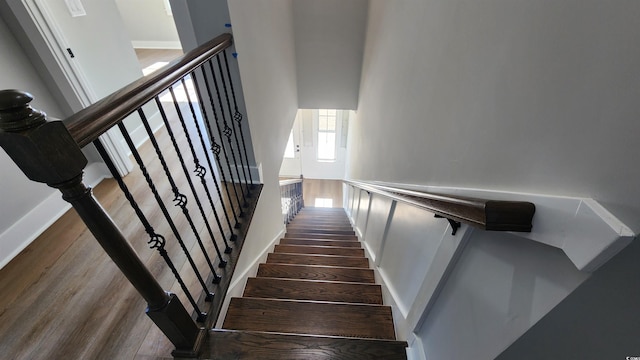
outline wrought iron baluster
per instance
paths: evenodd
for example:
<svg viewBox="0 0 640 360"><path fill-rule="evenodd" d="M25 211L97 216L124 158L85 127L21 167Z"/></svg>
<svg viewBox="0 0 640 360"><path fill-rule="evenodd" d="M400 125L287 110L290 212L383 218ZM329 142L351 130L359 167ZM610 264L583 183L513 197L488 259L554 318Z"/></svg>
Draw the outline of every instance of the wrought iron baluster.
<svg viewBox="0 0 640 360"><path fill-rule="evenodd" d="M229 166L229 171L232 172L231 168L222 136L224 134L227 140L231 154L231 158L235 161L235 154L231 140L231 136L233 133L233 129L229 127L226 118L220 90L214 68L212 59L208 59L208 63L212 76L212 78L218 102L221 115L220 117L216 116L216 123L221 139L223 152ZM240 185L240 191L242 194L243 202L240 207L246 207L247 202L243 187ZM236 163L235 165L236 175L240 184L243 183ZM220 131L219 119L221 119L223 123L223 129L221 133ZM215 107L214 112L215 114Z"/></svg>
<svg viewBox="0 0 640 360"><path fill-rule="evenodd" d="M234 129L233 122L234 115L232 109L224 73L221 60L220 59L219 54L216 54L216 60L218 65L218 69L220 76L222 88L224 89L224 92L229 116L231 123L231 128L234 136L235 142L238 152L238 157L240 161L240 165L242 169L242 175L243 173L247 197L251 197L251 191L249 187L249 180L246 173L244 161L242 154L238 137L237 133ZM235 151L233 150L233 146L230 141L229 143L235 163L236 158L235 155ZM223 125L228 126L226 119ZM230 75L228 69L227 66L227 74ZM238 172L238 176L240 176L239 171ZM224 112L223 117L224 119Z"/></svg>
<svg viewBox="0 0 640 360"><path fill-rule="evenodd" d="M165 248L166 242L165 238L161 235L157 234L140 208L128 187L123 180L99 139L93 142L95 146L118 185L138 217L150 238L148 242L151 249L156 249L172 272L197 314L197 322L203 322L206 318L207 314L200 309L176 268L173 262L170 258Z"/></svg>
<svg viewBox="0 0 640 360"><path fill-rule="evenodd" d="M203 243L198 230L195 225L187 207L188 198L182 193L180 191L176 184L163 154L152 130L151 129L143 109L141 108L137 110L140 117L162 167L171 187L174 197L175 206L179 207L187 220L190 227L209 267L214 276L214 280L219 282L219 277L215 272L213 264ZM226 266L226 261L223 257L221 252L216 242L212 241L220 262L219 266L222 267ZM187 176L189 180L191 179Z"/></svg>
<svg viewBox="0 0 640 360"><path fill-rule="evenodd" d="M225 209L225 203L227 203L233 215L235 223L234 228L239 228L240 224L238 220L238 215L233 204L231 194L228 187L228 183L223 169L220 168L222 163L219 155L220 151L220 146L216 143L210 124L208 115L205 107L203 98L198 83L195 71L189 74L194 84L195 94L198 99L199 105L204 118L204 123L209 136L209 140L211 144L211 148L208 148L206 144L199 124L196 117L194 117L194 124L198 132L201 145L204 151L206 159L213 177L218 195L223 206ZM225 191L229 201L225 201L215 176L211 161L207 150L211 150L214 154L216 163L219 169L220 169L219 174L225 184ZM225 211L228 225L231 226L227 211ZM235 240L235 233L232 237L232 240ZM239 202L238 196L236 191L236 197ZM205 77L204 70L201 70Z"/></svg>
<svg viewBox="0 0 640 360"><path fill-rule="evenodd" d="M207 295L206 297L207 301L212 301L214 294L210 292L183 240L162 199L159 194L155 185L147 169L130 136L123 123L118 123L118 127L132 153L132 154L138 165L163 214L169 225L193 270L203 290Z"/></svg>
<svg viewBox="0 0 640 360"><path fill-rule="evenodd" d="M210 136L213 147L212 148L216 157L218 164L221 163L219 154L220 154L221 149L225 158L229 175L231 178L231 182L227 182L222 168L220 172L223 176L228 194L229 192L228 188L231 184L235 195L240 212L239 217L244 217L244 213L242 209L241 202L237 189L233 181L233 174L225 148L223 144L221 145L216 143L210 126L210 122L206 123ZM223 139L223 134L219 124L218 114L215 108L214 100L209 82L207 77L207 73L204 66L200 68L201 70L212 112L214 116L214 122L216 126L218 134L221 140ZM213 77L213 68L209 60L209 66L212 72ZM193 76L194 84L197 84L196 76ZM231 198L229 194L229 199L231 202Z"/></svg>
<svg viewBox="0 0 640 360"><path fill-rule="evenodd" d="M223 55L225 63L233 100L235 113L234 111L233 119L238 126L238 130L240 133L245 158L247 166L247 171L249 175L249 180L252 188L253 186L253 180L245 141L244 134L242 129L242 125L243 115L239 110L238 103L236 97L227 57L227 53L226 48L223 52Z"/></svg>
<svg viewBox="0 0 640 360"><path fill-rule="evenodd" d="M216 240L200 200L187 168L183 157L166 114L163 106L159 98L156 96L155 101L173 145L175 151L195 200L198 208L203 219L211 240L216 248L217 248ZM216 210L214 206L213 210L221 235L224 241L224 231L218 217ZM207 172L204 168L200 166L200 170L196 167L197 172L196 174L202 181L205 174L201 171ZM226 247L225 249L225 253L229 254L232 250L225 240L224 242ZM185 137L191 146L191 140L188 132L185 132ZM222 260L218 266L222 267L226 266L227 261ZM208 188L205 180L204 184L207 195L209 198Z"/></svg>
<svg viewBox="0 0 640 360"><path fill-rule="evenodd" d="M226 206L215 175L209 156L197 115L192 101L191 96L187 90L185 78L181 79L186 94L187 100L192 117L206 158L210 168L216 189L222 205L224 214L231 233L229 241L235 241L237 237L233 232L233 228L230 222L229 216L226 210ZM195 80L195 75L193 72L188 75L193 81L195 93L194 94L197 99L200 106L200 113L203 115L205 123L208 123L208 116L204 108L202 100L197 89L197 84ZM181 123L189 144L194 160L197 158L193 145L190 139L184 118L181 118ZM214 203L207 190L207 193L217 221L224 239L224 234ZM232 211L237 225L237 220L234 208L231 203L229 205ZM203 176L200 180L204 180ZM206 183L202 184L206 187ZM225 244L228 245L225 239Z"/></svg>

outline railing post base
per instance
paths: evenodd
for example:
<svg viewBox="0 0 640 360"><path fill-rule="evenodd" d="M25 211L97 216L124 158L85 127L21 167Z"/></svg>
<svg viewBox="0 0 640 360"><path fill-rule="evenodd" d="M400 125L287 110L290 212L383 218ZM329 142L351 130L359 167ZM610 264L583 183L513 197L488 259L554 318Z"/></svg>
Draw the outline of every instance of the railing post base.
<svg viewBox="0 0 640 360"><path fill-rule="evenodd" d="M189 358L196 358L198 354L206 333L206 330L197 326L175 294L168 293L169 298L164 307L157 309L153 309L147 308L146 313L151 319L177 348L172 353L173 357Z"/></svg>

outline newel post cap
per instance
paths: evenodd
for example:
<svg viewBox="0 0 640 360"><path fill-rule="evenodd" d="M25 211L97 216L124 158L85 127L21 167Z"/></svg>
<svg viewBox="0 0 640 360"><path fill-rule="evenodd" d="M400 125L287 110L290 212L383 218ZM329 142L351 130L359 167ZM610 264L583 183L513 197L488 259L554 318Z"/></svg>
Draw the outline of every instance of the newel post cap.
<svg viewBox="0 0 640 360"><path fill-rule="evenodd" d="M32 108L29 104L33 98L31 94L16 90L2 90L0 94L0 145L29 179L34 181L46 183L53 187L79 177L87 163L87 160L80 148L61 121L47 121L45 113Z"/></svg>
<svg viewBox="0 0 640 360"><path fill-rule="evenodd" d="M42 124L46 122L46 114L31 107L29 103L33 100L33 96L29 93L23 91L12 89L7 90L0 90L0 130L10 132L25 130Z"/></svg>

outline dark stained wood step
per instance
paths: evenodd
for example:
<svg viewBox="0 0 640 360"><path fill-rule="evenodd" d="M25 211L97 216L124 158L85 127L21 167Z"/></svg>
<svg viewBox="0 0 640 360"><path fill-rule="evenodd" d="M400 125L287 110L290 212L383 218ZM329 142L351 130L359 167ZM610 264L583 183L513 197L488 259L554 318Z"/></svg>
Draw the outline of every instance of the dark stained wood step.
<svg viewBox="0 0 640 360"><path fill-rule="evenodd" d="M298 238L321 239L345 240L358 240L357 236L353 235L328 234L312 233L291 233L287 232L284 237L294 238Z"/></svg>
<svg viewBox="0 0 640 360"><path fill-rule="evenodd" d="M278 300L272 299L241 298L233 297L231 301L222 327L228 329L303 334L339 336L395 340L395 333L391 311L389 306L324 302Z"/></svg>
<svg viewBox="0 0 640 360"><path fill-rule="evenodd" d="M299 300L309 300L354 303L372 304L383 305L382 299L381 286L373 284L303 280L259 277L257 278L248 278L243 296L257 298L265 298Z"/></svg>
<svg viewBox="0 0 640 360"><path fill-rule="evenodd" d="M369 268L369 263L367 258L361 257L349 257L326 255L309 255L280 253L269 253L267 257L266 263L293 264L304 265L315 265L334 266L358 268Z"/></svg>
<svg viewBox="0 0 640 360"><path fill-rule="evenodd" d="M261 332L214 329L209 331L209 335L202 347L201 359L208 359L225 360L229 359L240 360L389 360L406 360L406 342L390 340L361 339L338 337L282 334Z"/></svg>
<svg viewBox="0 0 640 360"><path fill-rule="evenodd" d="M279 244L275 245L274 252L277 253L286 253L309 254L334 255L338 256L359 257L364 257L364 249L360 248L348 247L326 246L316 246L294 245L287 245Z"/></svg>
<svg viewBox="0 0 640 360"><path fill-rule="evenodd" d="M295 224L289 223L291 224L287 224L287 229L306 230L321 230L323 231L328 230L349 231L353 231L353 227L349 225L340 225L322 224L324 225L313 224L301 223Z"/></svg>
<svg viewBox="0 0 640 360"><path fill-rule="evenodd" d="M293 238L280 238L280 244L285 245L299 245L322 246L329 246L346 247L361 248L361 244L359 241L349 240L342 241L340 240L321 240L307 239L299 238L301 239Z"/></svg>
<svg viewBox="0 0 640 360"><path fill-rule="evenodd" d="M315 280L348 282L367 283L376 283L373 269L348 268L329 266L296 265L288 264L260 264L258 268L257 277L268 277L283 278Z"/></svg>
<svg viewBox="0 0 640 360"><path fill-rule="evenodd" d="M332 234L341 235L356 235L353 229L344 230L324 229L319 229L315 228L311 229L305 228L295 228L287 227L286 233L291 234L329 234L334 235Z"/></svg>

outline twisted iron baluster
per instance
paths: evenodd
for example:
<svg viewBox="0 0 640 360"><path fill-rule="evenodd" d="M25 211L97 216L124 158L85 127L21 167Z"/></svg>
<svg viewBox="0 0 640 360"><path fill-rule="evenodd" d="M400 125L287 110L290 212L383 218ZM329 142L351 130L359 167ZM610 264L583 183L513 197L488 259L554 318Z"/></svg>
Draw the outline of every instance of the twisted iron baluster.
<svg viewBox="0 0 640 360"><path fill-rule="evenodd" d="M151 249L156 249L172 272L197 314L197 321L202 323L206 319L207 313L201 311L169 256L165 248L166 242L165 238L161 235L157 234L138 205L129 189L123 180L109 156L100 141L96 140L94 144L109 170L137 215L150 239L147 243ZM211 296L207 301L212 300L212 293Z"/></svg>
<svg viewBox="0 0 640 360"><path fill-rule="evenodd" d="M207 149L198 120L198 116L191 100L191 96L186 89L187 87L185 79L187 76L191 78L195 88L197 84L195 80L195 75L193 72L181 79L187 98L187 102L191 111L191 117L198 133L198 137L208 163L211 170L211 176L216 187L216 191L218 192L218 196L223 207L223 213L229 227L231 234L228 241L236 241L237 235L233 233L233 228L231 225L231 221L229 218L229 213L224 210L224 201L220 187L216 178ZM197 172L200 179L207 192L207 196L217 222L224 239L224 232L216 210L216 206L214 204L205 181L204 176L206 169L199 165L199 161L192 143L190 137L186 137L189 139L189 147L197 168L199 167L201 170ZM203 107L202 99L199 95L198 90L194 94L198 99L201 109L200 113L204 115L204 120L206 124L209 120L207 114ZM179 117L182 124L182 129L186 135L188 133L187 126L183 117ZM175 98L175 94L173 93L173 89L169 88L171 95ZM232 209L234 217L236 216L235 211L232 206ZM225 239L225 244L229 246L226 241Z"/></svg>
<svg viewBox="0 0 640 360"><path fill-rule="evenodd" d="M253 186L253 180L249 163L247 149L242 129L242 125L243 115L239 110L234 88L231 76L229 65L227 57L227 49L223 50L223 55L225 63L233 100L235 112L234 113L233 118L237 125L239 130L243 147L245 157L247 165L247 173L248 171L251 186Z"/></svg>
<svg viewBox="0 0 640 360"><path fill-rule="evenodd" d="M187 220L192 231L209 267L214 276L214 280L218 282L221 280L216 273L212 262L204 245L187 207L187 197L179 191L157 141L151 129L143 110L140 108L138 112L147 133L171 187L174 197L175 206L178 206ZM225 267L226 263L216 242L212 241L220 262L219 267ZM189 180L191 179L187 176Z"/></svg>
<svg viewBox="0 0 640 360"><path fill-rule="evenodd" d="M231 153L231 158L235 160L235 153L233 149L233 145L231 141L231 136L233 133L233 129L229 127L226 119L225 114L224 108L216 75L213 67L213 63L212 59L208 59L208 63L212 76L212 78L221 114L220 118L222 119L223 125L223 130L220 135L222 140L222 133L227 138L227 142ZM248 202L247 202L243 188L240 185L240 191L242 194L243 202L241 206L244 207L248 206ZM235 163L236 175L241 185L242 180L238 169ZM229 161L227 156L226 147L222 146L223 152L227 161ZM219 125L220 124L216 123L219 131L220 131ZM229 163L228 163L230 172L232 171ZM216 115L216 121L220 120ZM224 141L221 140L223 143L224 146Z"/></svg>
<svg viewBox="0 0 640 360"><path fill-rule="evenodd" d="M165 112L163 106L158 97L156 97L155 101L173 145L175 151L177 155L186 178L206 227L212 242L217 246L214 235L198 195L192 181L188 170L185 164L183 157L176 140L172 129ZM224 240L225 233L218 218L217 212L214 207L214 215L219 227L220 233ZM200 177L201 180L204 180L204 175L207 171L203 167L197 168L196 166L196 175ZM224 241L226 246L225 251L227 254L232 251L231 247ZM185 135L188 142L191 143L190 135L189 137L188 131ZM226 266L226 260L224 263L220 262L219 266L222 267ZM208 197L210 197L206 184L205 180L205 188ZM181 112L179 112L177 116L181 117Z"/></svg>
<svg viewBox="0 0 640 360"><path fill-rule="evenodd" d="M214 98L213 98L206 71L204 65L200 68L202 73L212 112L214 116L214 122L221 140L222 142L223 136L219 123L218 115L215 109ZM223 151L231 179L233 181L233 175L226 151L223 146L216 144L209 122L207 122L206 125L209 132L214 152L216 156L216 160L219 164L221 163L219 154L221 149ZM224 170L220 168L223 179L225 182L225 187L227 190L227 194L229 194L229 190L228 189L230 183L232 185L236 198L240 213L239 216L241 218L245 216L241 206L241 202L235 184L231 180L231 183L227 182L224 174ZM213 68L210 61L208 62L213 75ZM194 84L197 84L196 76L193 76ZM231 201L230 194L228 199ZM195 89L199 89L197 85Z"/></svg>
<svg viewBox="0 0 640 360"><path fill-rule="evenodd" d="M222 205L224 214L231 233L229 241L235 241L237 237L233 232L226 206L216 178L214 173L205 142L194 106L189 93L186 89L186 83L183 77L182 83L185 90L194 125L195 126L210 169L212 171L212 175L216 189ZM203 114L205 123L208 124L208 115L204 109L204 105L197 88L197 83L195 80L195 75L193 72L188 75L192 80L196 91L194 94L197 98L201 109L200 113ZM212 199L207 191L209 200L221 230L220 230L223 235L225 235L220 222ZM193 145L188 136L189 141L188 141L194 160L197 158ZM183 118L180 118L185 136L188 132L186 125ZM235 210L231 203L230 205L237 226L238 225ZM211 150L213 151L213 145ZM201 179L204 180L203 176Z"/></svg>
<svg viewBox="0 0 640 360"><path fill-rule="evenodd" d="M205 293L207 294L207 299L213 299L213 293L209 291L196 265L179 233L179 232L156 188L150 175L147 170L145 165L123 123L119 123L118 126L138 165L144 176L146 181L170 227L183 251Z"/></svg>
<svg viewBox="0 0 640 360"><path fill-rule="evenodd" d="M222 87L224 91L226 101L229 117L231 120L231 124L236 146L238 151L238 156L239 158L245 185L247 196L249 197L251 196L251 192L249 187L249 183L245 168L244 160L242 156L239 139L236 131L233 131L233 119L234 117L225 78L219 54L216 54L216 60L218 65L218 69L220 76ZM233 149L233 146L230 142L230 146L234 159L235 163L235 153ZM225 128L228 124L225 119ZM238 172L238 176L240 176L239 171ZM242 183L240 186L242 187ZM228 67L227 72L228 74ZM224 112L223 117L224 119Z"/></svg>
<svg viewBox="0 0 640 360"><path fill-rule="evenodd" d="M234 228L239 228L240 226L235 208L233 205L231 194L228 187L228 183L225 175L223 169L220 169L219 174L225 184L225 191L229 200L225 202L221 191L217 181L215 181L215 175L209 155L207 146L199 124L196 117L194 119L194 123L198 132L201 145L204 151L207 162L214 178L214 181L219 198L224 209L227 209L225 203L228 203L228 206L231 210L235 223ZM198 99L199 106L204 117L204 123L209 136L209 140L212 145L210 149L214 154L218 169L222 163L219 154L219 146L216 142L211 128L210 126L209 117L206 110L200 88L197 81L195 70L189 74L194 84L195 95ZM231 228L229 217L227 211L224 211L229 227ZM236 237L234 233L232 236L233 241ZM204 73L204 70L200 70Z"/></svg>

